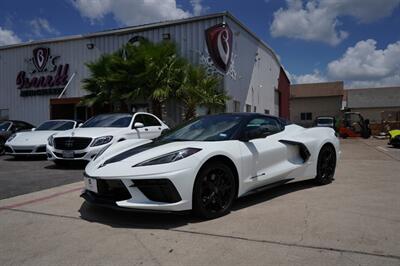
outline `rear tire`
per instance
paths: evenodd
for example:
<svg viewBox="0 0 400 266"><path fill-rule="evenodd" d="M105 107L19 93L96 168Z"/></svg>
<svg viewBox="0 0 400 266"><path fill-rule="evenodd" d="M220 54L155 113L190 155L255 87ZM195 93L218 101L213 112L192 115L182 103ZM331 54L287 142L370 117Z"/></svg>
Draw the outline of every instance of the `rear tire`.
<svg viewBox="0 0 400 266"><path fill-rule="evenodd" d="M335 149L332 145L328 144L325 144L321 149L319 155L318 154L317 171L317 175L314 180L318 185L325 185L330 183L333 181L336 167L336 153Z"/></svg>
<svg viewBox="0 0 400 266"><path fill-rule="evenodd" d="M237 184L235 176L230 168L226 164L218 162L212 162L203 166L199 172L196 178L193 191L193 211L195 215L201 218L210 219L216 218L225 215L230 212L230 209L235 198L236 198Z"/></svg>

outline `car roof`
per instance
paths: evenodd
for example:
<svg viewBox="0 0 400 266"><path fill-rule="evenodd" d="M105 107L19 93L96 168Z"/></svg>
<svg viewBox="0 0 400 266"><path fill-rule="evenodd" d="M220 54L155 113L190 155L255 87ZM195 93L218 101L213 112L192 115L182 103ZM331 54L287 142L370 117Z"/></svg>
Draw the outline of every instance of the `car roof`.
<svg viewBox="0 0 400 266"><path fill-rule="evenodd" d="M212 114L207 116L237 116L249 118L254 117L254 118L259 117L267 117L276 119L280 119L280 118L275 116L266 114L258 113L240 112L237 112L233 113L226 113Z"/></svg>

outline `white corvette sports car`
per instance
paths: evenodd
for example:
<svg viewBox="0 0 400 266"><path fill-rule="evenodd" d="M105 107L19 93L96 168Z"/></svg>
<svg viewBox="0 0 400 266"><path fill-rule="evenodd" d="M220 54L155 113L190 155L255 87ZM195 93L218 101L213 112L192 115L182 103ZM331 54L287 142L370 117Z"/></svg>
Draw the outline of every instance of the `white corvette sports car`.
<svg viewBox="0 0 400 266"><path fill-rule="evenodd" d="M205 116L198 118L173 130L153 141L147 140L133 140L115 144L104 150L88 164L85 170L85 189L82 196L87 202L107 207L124 208L158 211L175 211L192 210L201 217L212 218L227 214L235 198L240 197L262 189L288 182L295 179L312 178L319 184L328 184L333 180L339 151L339 141L332 128L314 128L306 129L297 125L288 125L277 117L251 113L234 113Z"/></svg>
<svg viewBox="0 0 400 266"><path fill-rule="evenodd" d="M78 126L78 122L73 120L49 120L44 122L36 128L30 131L19 132L15 133L9 137L5 144L5 153L16 157L19 156L31 156L46 155L46 146L48 138L53 135L62 131L73 129Z"/></svg>

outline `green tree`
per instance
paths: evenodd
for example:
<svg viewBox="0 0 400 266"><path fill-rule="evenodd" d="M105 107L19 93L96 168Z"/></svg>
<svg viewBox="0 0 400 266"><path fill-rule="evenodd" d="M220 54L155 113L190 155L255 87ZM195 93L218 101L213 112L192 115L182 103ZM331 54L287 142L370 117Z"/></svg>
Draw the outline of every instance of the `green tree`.
<svg viewBox="0 0 400 266"><path fill-rule="evenodd" d="M208 108L207 113L211 113L213 111L221 110L225 107L225 103L229 98L224 90L220 88L221 80L218 76L212 75L208 75L206 71L203 67L199 66L187 65L186 70L186 76L185 81L180 90L178 90L177 94L184 106L185 110L185 120L188 120L196 116L196 106L202 106Z"/></svg>
<svg viewBox="0 0 400 266"><path fill-rule="evenodd" d="M177 55L176 45L171 42L152 43L147 41L142 41L138 47L128 43L114 53L103 55L96 61L86 64L91 74L89 78L83 79L83 88L90 93L82 99L82 104L92 106L96 104L123 105L128 105L137 101L150 101L153 113L162 119L162 105L170 99L179 99L184 104L186 111L185 119L190 119L196 115L196 107L200 105L208 108L209 112L224 106L227 99L226 93L220 89L220 78L213 76L209 76L202 67L190 65L185 59Z"/></svg>

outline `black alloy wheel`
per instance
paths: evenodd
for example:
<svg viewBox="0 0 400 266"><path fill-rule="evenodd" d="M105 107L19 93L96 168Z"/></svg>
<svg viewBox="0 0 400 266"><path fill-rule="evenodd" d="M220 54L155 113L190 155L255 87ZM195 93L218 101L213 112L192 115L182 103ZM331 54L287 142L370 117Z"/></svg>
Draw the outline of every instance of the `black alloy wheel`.
<svg viewBox="0 0 400 266"><path fill-rule="evenodd" d="M328 144L322 147L318 156L317 171L317 175L315 179L316 183L320 185L330 184L333 180L333 178L335 173L336 163L336 152L333 146Z"/></svg>
<svg viewBox="0 0 400 266"><path fill-rule="evenodd" d="M202 218L210 219L222 216L228 213L233 202L236 196L236 179L231 169L223 163L214 162L206 165L202 168L196 178L193 194L193 209L196 215Z"/></svg>

